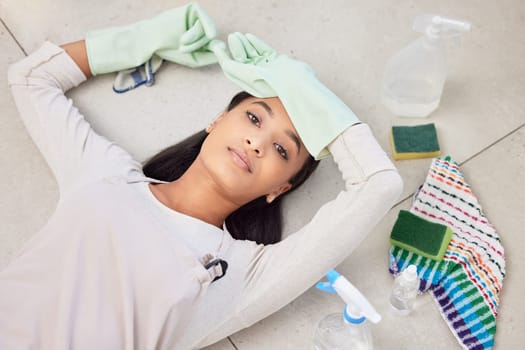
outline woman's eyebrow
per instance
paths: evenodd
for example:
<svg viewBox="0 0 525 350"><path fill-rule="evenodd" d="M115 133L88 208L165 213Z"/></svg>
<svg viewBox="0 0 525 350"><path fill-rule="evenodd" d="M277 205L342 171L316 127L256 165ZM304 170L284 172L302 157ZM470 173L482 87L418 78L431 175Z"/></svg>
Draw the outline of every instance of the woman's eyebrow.
<svg viewBox="0 0 525 350"><path fill-rule="evenodd" d="M269 115L273 117L274 114L273 111L268 104L263 101L256 101L251 104L256 104L260 105L267 111Z"/></svg>
<svg viewBox="0 0 525 350"><path fill-rule="evenodd" d="M290 130L286 130L286 134L293 140L297 147L297 154L299 154L301 148L301 144L298 137L294 132Z"/></svg>

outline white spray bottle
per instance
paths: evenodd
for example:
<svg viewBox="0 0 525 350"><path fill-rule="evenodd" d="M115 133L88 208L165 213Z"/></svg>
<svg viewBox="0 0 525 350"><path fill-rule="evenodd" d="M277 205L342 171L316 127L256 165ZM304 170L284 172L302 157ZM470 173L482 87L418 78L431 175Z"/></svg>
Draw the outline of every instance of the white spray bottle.
<svg viewBox="0 0 525 350"><path fill-rule="evenodd" d="M412 28L416 31L425 34L397 53L388 61L385 71L381 93L382 103L393 113L397 116L408 117L428 117L439 105L447 73L446 48L459 46L461 35L470 30L471 26L469 22L436 15L422 15L417 17Z"/></svg>
<svg viewBox="0 0 525 350"><path fill-rule="evenodd" d="M316 350L347 349L369 350L373 348L372 336L366 320L368 320L373 323L378 323L381 319L381 317L363 295L344 277L334 270L330 270L326 275L328 282L320 282L315 286L320 290L331 293L336 293L342 298L346 305L342 313L330 314L320 321L314 336L314 345Z"/></svg>

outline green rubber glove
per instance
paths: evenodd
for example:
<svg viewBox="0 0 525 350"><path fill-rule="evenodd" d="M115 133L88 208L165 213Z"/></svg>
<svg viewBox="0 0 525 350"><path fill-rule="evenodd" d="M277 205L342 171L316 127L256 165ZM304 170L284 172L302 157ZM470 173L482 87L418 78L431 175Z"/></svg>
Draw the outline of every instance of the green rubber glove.
<svg viewBox="0 0 525 350"><path fill-rule="evenodd" d="M89 63L91 71L94 75L123 70L133 68L143 64L155 54L160 58L191 67L198 67L218 62L215 55L207 49L207 43L217 35L214 23L204 10L197 3L191 3L185 6L165 11L150 19L143 20L129 25L98 30L87 33L86 42Z"/></svg>
<svg viewBox="0 0 525 350"><path fill-rule="evenodd" d="M224 44L217 40L212 41L209 47L216 55L225 75L242 89L259 98L279 97L291 119L309 153L317 159L325 158L329 153L327 146L348 127L360 121L356 115L332 92L317 79L311 67L305 63L278 53L262 41L253 35L249 34L231 33L228 38L228 45L233 59L229 57Z"/></svg>

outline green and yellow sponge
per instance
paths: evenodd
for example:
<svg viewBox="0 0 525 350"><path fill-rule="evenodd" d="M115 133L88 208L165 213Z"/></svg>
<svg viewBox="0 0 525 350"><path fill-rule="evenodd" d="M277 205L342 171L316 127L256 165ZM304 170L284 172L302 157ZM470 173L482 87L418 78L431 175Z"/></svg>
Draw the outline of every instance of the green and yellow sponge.
<svg viewBox="0 0 525 350"><path fill-rule="evenodd" d="M393 126L390 135L390 140L392 147L394 159L399 160L425 158L432 158L440 155L440 149L438 141L436 129L434 123L414 126Z"/></svg>
<svg viewBox="0 0 525 350"><path fill-rule="evenodd" d="M393 245L434 260L438 261L442 260L449 243L452 237L452 230L448 226L428 221L408 211L400 210L397 220L392 229L389 242Z"/></svg>

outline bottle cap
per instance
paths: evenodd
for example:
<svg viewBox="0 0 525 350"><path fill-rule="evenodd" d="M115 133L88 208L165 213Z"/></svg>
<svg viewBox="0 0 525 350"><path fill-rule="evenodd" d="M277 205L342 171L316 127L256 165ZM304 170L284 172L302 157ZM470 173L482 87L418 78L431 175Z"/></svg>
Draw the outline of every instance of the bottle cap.
<svg viewBox="0 0 525 350"><path fill-rule="evenodd" d="M402 273L403 278L408 281L413 281L417 279L418 278L417 269L415 265L409 265Z"/></svg>
<svg viewBox="0 0 525 350"><path fill-rule="evenodd" d="M344 308L343 315L345 321L351 324L360 324L366 321L366 317L364 316L356 317L352 315L351 314L348 309L350 308L348 306Z"/></svg>

